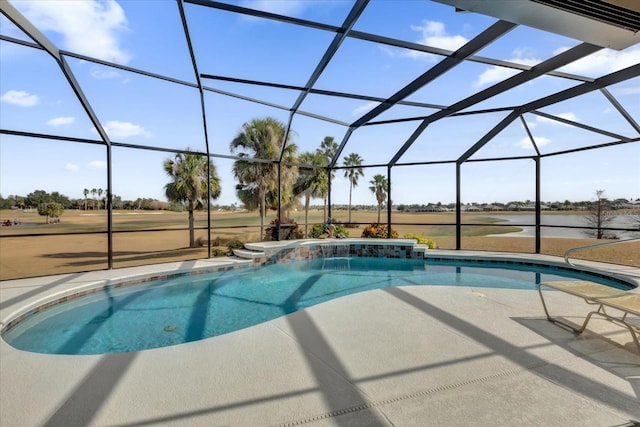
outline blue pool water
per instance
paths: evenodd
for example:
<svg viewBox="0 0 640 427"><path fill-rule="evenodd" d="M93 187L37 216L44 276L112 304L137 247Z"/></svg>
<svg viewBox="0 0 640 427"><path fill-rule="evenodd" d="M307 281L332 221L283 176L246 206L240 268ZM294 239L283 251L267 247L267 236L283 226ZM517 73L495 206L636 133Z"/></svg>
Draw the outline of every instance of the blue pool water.
<svg viewBox="0 0 640 427"><path fill-rule="evenodd" d="M200 275L184 276L172 279L113 288L53 306L27 318L7 331L2 337L13 347L32 352L56 354L101 354L134 351L175 345L221 335L251 326L336 298L358 292L395 286L412 285L484 287L519 289L535 289L535 284L541 281L577 279L594 281L627 290L623 284L610 279L554 268L483 262L443 261L373 258L352 258L329 260L317 259Z"/></svg>

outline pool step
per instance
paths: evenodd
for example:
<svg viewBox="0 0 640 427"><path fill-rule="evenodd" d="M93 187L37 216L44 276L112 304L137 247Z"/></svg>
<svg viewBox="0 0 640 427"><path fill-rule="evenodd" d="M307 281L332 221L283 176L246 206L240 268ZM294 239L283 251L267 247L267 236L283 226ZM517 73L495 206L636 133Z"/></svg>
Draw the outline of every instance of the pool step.
<svg viewBox="0 0 640 427"><path fill-rule="evenodd" d="M428 249L428 245L424 244L415 244L413 248L414 251L417 252L423 252L423 255L427 253L426 252Z"/></svg>
<svg viewBox="0 0 640 427"><path fill-rule="evenodd" d="M233 249L233 254L237 257L244 259L256 259L265 257L265 253L263 251L259 251L248 249L244 248L246 249Z"/></svg>

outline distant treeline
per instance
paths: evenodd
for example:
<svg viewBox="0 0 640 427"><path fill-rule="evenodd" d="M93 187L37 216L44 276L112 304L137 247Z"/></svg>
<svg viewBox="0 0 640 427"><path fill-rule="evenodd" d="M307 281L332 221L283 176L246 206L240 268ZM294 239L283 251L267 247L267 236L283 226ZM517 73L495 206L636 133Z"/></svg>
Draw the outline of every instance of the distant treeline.
<svg viewBox="0 0 640 427"><path fill-rule="evenodd" d="M489 203L482 203L474 202L462 204L462 211L535 211L536 207L535 203L529 200L524 201L513 201L506 203L497 202ZM448 212L456 210L456 203L450 203L446 204L439 202L434 203L420 204L397 204L392 205L393 210L401 212ZM593 208L595 201L571 201L567 200L563 202L541 202L540 206L542 210L554 210L559 211L564 210L585 211ZM640 209L640 199L631 200L621 198L610 201L605 199L607 209L615 210L620 209ZM369 210L376 209L375 205L352 205L351 210ZM332 209L339 210L345 210L349 207L346 205L332 204ZM310 207L313 209L322 209L322 206L315 205Z"/></svg>
<svg viewBox="0 0 640 427"><path fill-rule="evenodd" d="M104 209L106 205L106 192L104 197L90 197L83 199L74 199L60 193L56 192L49 193L43 190L36 190L24 196L10 195L5 198L0 195L0 209L8 209L12 208L23 209L36 208L41 204L54 202L59 203L66 209L97 210ZM114 195L112 201L114 209L142 209L157 210L166 209L170 206L168 203L149 198L139 198L135 200L124 200L119 196Z"/></svg>
<svg viewBox="0 0 640 427"><path fill-rule="evenodd" d="M80 199L70 198L58 192L49 193L43 190L36 190L24 196L10 195L6 198L0 195L0 209L23 209L36 208L41 204L54 202L59 203L66 209L89 210L104 210L106 206L106 191L102 197L89 194L86 198ZM161 210L184 211L185 207L178 203L171 203L151 198L138 198L134 200L123 200L120 196L114 195L112 201L112 209L123 210ZM493 211L497 210L514 211L526 211L535 210L535 203L529 200L524 201L513 201L506 203L495 202L491 203L471 203L463 204L463 210L472 211ZM438 202L423 204L401 204L393 205L394 210L402 212L441 212L454 211L456 206L454 202L445 204ZM562 202L543 202L540 207L544 210L571 210L582 211L591 209L595 201L572 201L566 200ZM640 199L630 199L619 198L608 202L608 209L640 209ZM236 204L226 205L212 204L212 210L235 211L245 208ZM377 205L352 205L351 210L375 210ZM333 204L332 208L338 210L347 209L349 205ZM311 209L323 209L322 205L312 206Z"/></svg>
<svg viewBox="0 0 640 427"><path fill-rule="evenodd" d="M58 192L49 193L43 190L36 190L24 196L10 195L6 198L0 195L0 209L34 209L43 204L48 203L60 203L65 209L88 210L104 210L106 206L106 191L102 197L90 195L86 198L82 199L76 199L70 198ZM123 200L121 196L114 195L112 199L112 205L113 209L122 210L161 210L184 211L185 207L181 204L162 201L152 198L138 198L134 200ZM236 205L214 205L214 209L230 210L231 211L239 209Z"/></svg>

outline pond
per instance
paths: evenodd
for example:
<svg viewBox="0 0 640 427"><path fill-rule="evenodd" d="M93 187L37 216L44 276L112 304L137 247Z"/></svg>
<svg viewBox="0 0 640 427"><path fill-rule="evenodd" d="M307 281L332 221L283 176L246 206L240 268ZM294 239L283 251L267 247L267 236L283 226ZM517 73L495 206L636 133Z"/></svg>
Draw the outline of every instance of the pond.
<svg viewBox="0 0 640 427"><path fill-rule="evenodd" d="M541 214L541 225L549 225L567 227L590 227L586 217L589 214L585 212L580 214ZM589 238L585 229L570 228L542 227L542 235L545 237ZM491 218L496 218L505 221L501 224L535 224L535 215L533 214L490 214ZM625 215L616 215L607 226L613 228L633 228L634 217L627 214ZM496 235L510 237L514 236L531 237L535 237L535 226L520 226L523 231ZM640 237L640 232L612 231L619 238L625 238Z"/></svg>

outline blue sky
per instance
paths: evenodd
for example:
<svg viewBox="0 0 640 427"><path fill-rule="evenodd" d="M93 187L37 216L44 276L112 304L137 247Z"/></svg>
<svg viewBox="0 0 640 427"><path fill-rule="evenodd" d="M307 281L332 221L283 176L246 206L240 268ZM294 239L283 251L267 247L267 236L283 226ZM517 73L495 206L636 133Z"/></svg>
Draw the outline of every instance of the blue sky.
<svg viewBox="0 0 640 427"><path fill-rule="evenodd" d="M195 78L175 1L15 1L10 2L61 49L194 83ZM200 73L304 86L333 37L332 33L186 4L185 9ZM205 150L199 95L195 89L67 57L76 78L111 140L124 143L178 149ZM0 41L0 128L98 140L97 133L54 60L43 51ZM106 188L106 151L104 146L0 135L0 193L25 195L36 189L59 192L80 199L84 188ZM640 198L640 143L547 158L542 161L543 201L593 199L596 190L604 189L608 197ZM314 87L387 98L437 63L442 57L349 38L344 42ZM471 13L455 13L452 8L431 1L371 1L353 29L454 51L495 22L494 18ZM469 163L462 167L463 201L485 202L535 199L533 160ZM494 113L480 116L451 117L432 124L399 162L454 160L508 114ZM168 153L113 148L113 193L127 199L150 197L163 200L163 187L167 180L161 166ZM269 115L287 123L288 111L209 92L204 95L211 153L230 156L229 144L244 122ZM406 100L441 105L450 105L514 74L512 70L468 61L411 95ZM449 164L424 167L396 167L392 169L393 203L455 202L455 167ZM479 52L480 56L534 65L581 42L521 25ZM633 138L640 136L599 91L545 108L543 112ZM367 164L386 164L414 130L418 121L357 129L341 156L357 151ZM234 4L340 26L352 6L352 1L268 0L228 2ZM543 154L608 142L613 139L531 114L524 117ZM604 49L561 70L593 78L640 63L640 45L617 51ZM471 109L516 105L575 86L575 81L545 76L485 101ZM310 94L300 109L349 124L377 105L368 101L331 98ZM314 151L326 135L341 141L348 127L296 114L293 121L294 141L301 151ZM522 123L518 119L472 158L530 155L534 153ZM299 94L295 92L204 79L205 86L291 107ZM608 88L636 121L640 121L640 78L636 78ZM219 204L236 203L231 159L215 158L223 189ZM376 204L367 184L375 173L387 174L384 167L367 169L354 193L353 203ZM376 120L432 114L435 110L397 105L380 115ZM348 203L349 186L339 170L333 185L333 203ZM3 15L0 22L1 35L29 40Z"/></svg>

